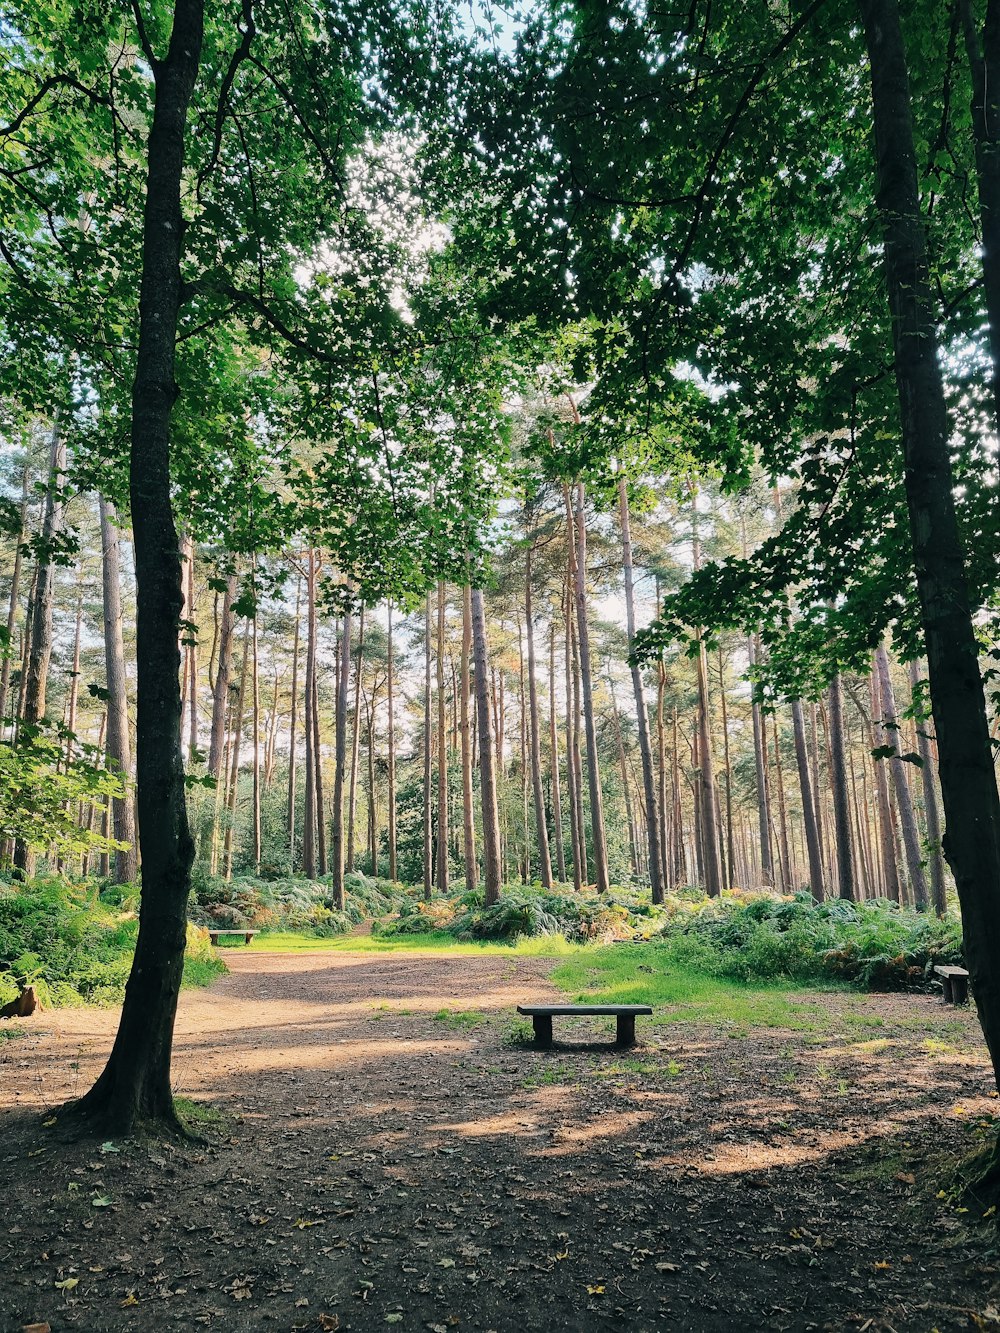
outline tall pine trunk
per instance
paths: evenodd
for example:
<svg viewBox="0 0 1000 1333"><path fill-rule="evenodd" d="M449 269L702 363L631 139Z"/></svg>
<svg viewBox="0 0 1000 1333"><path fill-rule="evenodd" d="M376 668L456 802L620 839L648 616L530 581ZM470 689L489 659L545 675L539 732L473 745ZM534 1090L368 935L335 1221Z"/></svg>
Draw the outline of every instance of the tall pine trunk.
<svg viewBox="0 0 1000 1333"><path fill-rule="evenodd" d="M21 496L18 533L11 578L6 629L6 643L0 667L0 736L2 733L9 690L11 665L23 559L23 545L26 535L26 531L30 470L29 463L25 462L22 473Z"/></svg>
<svg viewBox="0 0 1000 1333"><path fill-rule="evenodd" d="M821 852L816 817L816 809L809 766L803 710L801 700L791 700L794 742L800 789L810 881L810 888L813 898L818 902L824 899L824 881Z"/></svg>
<svg viewBox="0 0 1000 1333"><path fill-rule="evenodd" d="M355 834L360 734L360 716L362 663L365 633L365 609L362 604L359 614L357 657L355 674L352 729L351 756L347 816L347 834L346 871L353 873L355 866Z"/></svg>
<svg viewBox="0 0 1000 1333"><path fill-rule="evenodd" d="M566 869L562 822L562 811L556 706L555 669L555 617L550 621L549 638L549 740L552 818L558 877L560 883L566 882Z"/></svg>
<svg viewBox="0 0 1000 1333"><path fill-rule="evenodd" d="M578 646L586 744L595 886L598 893L608 892L609 880L602 792L593 697L593 681L590 652L586 580L587 556L584 483L576 482L576 533L574 561Z"/></svg>
<svg viewBox="0 0 1000 1333"><path fill-rule="evenodd" d="M830 682L828 693L829 715L829 741L837 859L838 892L841 899L852 900L856 897L854 878L850 812L847 779L847 769L844 742L844 727L841 678L838 673Z"/></svg>
<svg viewBox="0 0 1000 1333"><path fill-rule="evenodd" d="M476 860L474 816L473 809L472 752L470 729L470 663L472 639L471 588L467 582L463 588L462 636L460 676L461 701L460 706L460 729L462 780L463 826L463 854L466 888L470 893L478 885L478 872Z"/></svg>
<svg viewBox="0 0 1000 1333"><path fill-rule="evenodd" d="M902 738L897 716L886 648L881 643L875 653L875 661L880 690L882 726L889 734L889 741L895 752L889 760L896 796L911 894L915 906L920 910L927 910L928 894L916 821L905 765L901 757Z"/></svg>
<svg viewBox="0 0 1000 1333"><path fill-rule="evenodd" d="M532 582L532 566L533 546L529 543L525 557L525 626L527 653L528 708L531 780L540 876L543 887L552 890L553 883L541 767L541 753L533 611ZM533 533L529 541L533 544Z"/></svg>
<svg viewBox="0 0 1000 1333"><path fill-rule="evenodd" d="M480 786L481 792L485 901L489 906L499 901L501 882L499 819L494 764L494 739L492 733L484 603L482 591L474 587L471 591L470 604L474 661L474 680L479 738Z"/></svg>
<svg viewBox="0 0 1000 1333"><path fill-rule="evenodd" d="M103 560L103 614L106 668L107 707L106 752L109 766L119 773L125 786L124 796L114 798L112 805L112 826L115 839L129 844L126 849L117 851L115 857L115 883L122 884L134 881L137 871L136 833L131 788L132 770L126 675L122 622L120 555L119 540L114 509L102 495L99 499Z"/></svg>
<svg viewBox="0 0 1000 1333"><path fill-rule="evenodd" d="M393 634L392 615L392 603L389 601L387 609L388 618L387 641L387 715L388 781L388 837L389 875L391 880L395 882L397 875L396 805L394 690Z"/></svg>
<svg viewBox="0 0 1000 1333"><path fill-rule="evenodd" d="M436 663L437 737L437 833L436 882L438 890L442 895L447 894L449 865L448 774L447 735L444 664L445 612L445 584L440 579L437 586L437 640Z"/></svg>
<svg viewBox="0 0 1000 1333"><path fill-rule="evenodd" d="M345 887L344 880L346 859L344 795L346 760L348 699L350 675L351 645L351 616L349 611L343 614L339 646L335 711L335 745L331 832L332 896L338 910L343 911L345 904ZM357 707L354 719L358 723Z"/></svg>
<svg viewBox="0 0 1000 1333"><path fill-rule="evenodd" d="M939 916L944 915L947 906L938 799L934 778L935 769L931 742L926 730L927 723L924 719L916 718L917 749L921 760L921 771L924 800L924 809L927 831L927 848L931 874L931 891L934 910ZM909 663L909 674L911 689L915 692L920 680L918 665L914 660Z"/></svg>

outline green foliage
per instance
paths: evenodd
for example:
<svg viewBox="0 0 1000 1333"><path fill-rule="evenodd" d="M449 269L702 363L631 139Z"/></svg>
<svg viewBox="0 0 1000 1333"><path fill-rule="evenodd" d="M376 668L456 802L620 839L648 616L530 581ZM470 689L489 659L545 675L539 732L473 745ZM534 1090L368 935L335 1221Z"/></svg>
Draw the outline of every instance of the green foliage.
<svg viewBox="0 0 1000 1333"><path fill-rule="evenodd" d="M28 885L0 885L0 1005L15 997L22 985L34 985L43 1005L108 1004L120 1002L131 966L138 926L136 915L102 899L95 887L70 883L54 878L32 880ZM184 985L204 985L226 970L213 954L207 935L191 926L188 933Z"/></svg>
<svg viewBox="0 0 1000 1333"><path fill-rule="evenodd" d="M407 902L406 889L387 880L374 880L358 873L345 876L345 909L342 913L333 906L330 877L310 881L304 878L262 879L247 875L236 877L229 881L196 868L189 910L191 920L206 928L241 928L282 931L309 931L326 937L345 934L361 922L383 916Z"/></svg>

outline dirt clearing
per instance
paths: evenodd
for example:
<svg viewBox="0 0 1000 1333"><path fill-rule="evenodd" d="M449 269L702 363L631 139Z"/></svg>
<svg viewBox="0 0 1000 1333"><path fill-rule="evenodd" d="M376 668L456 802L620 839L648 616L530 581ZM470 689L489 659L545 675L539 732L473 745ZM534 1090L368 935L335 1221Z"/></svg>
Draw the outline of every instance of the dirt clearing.
<svg viewBox="0 0 1000 1333"><path fill-rule="evenodd" d="M0 1043L4 1219L0 1227L0 1328L48 1322L52 1330L276 1329L585 1330L933 1330L1000 1327L1000 1283L991 1236L938 1196L942 1166L971 1149L998 1106L975 1017L927 997L809 993L807 1006L823 1020L795 1031L638 1020L639 1046L625 1054L606 1047L614 1025L598 1019L556 1022L556 1048L543 1053L516 1045L517 1002L565 999L547 980L551 959L335 952L282 955L233 950L225 954L232 972L208 990L183 993L177 1026L175 1081L178 1094L223 1113L223 1122L207 1121L205 1144L60 1143L41 1120L95 1079L114 1037L117 1011L61 1010L20 1023L21 1037Z"/></svg>

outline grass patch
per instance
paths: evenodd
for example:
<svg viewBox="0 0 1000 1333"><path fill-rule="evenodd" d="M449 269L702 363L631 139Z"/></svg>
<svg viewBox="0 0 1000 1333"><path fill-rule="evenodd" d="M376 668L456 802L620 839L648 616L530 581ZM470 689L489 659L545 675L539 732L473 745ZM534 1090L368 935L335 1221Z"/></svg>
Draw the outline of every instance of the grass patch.
<svg viewBox="0 0 1000 1333"><path fill-rule="evenodd" d="M646 1003L654 1007L653 1023L703 1022L730 1029L733 1037L745 1037L754 1026L820 1033L843 1020L840 1015L832 1015L824 1006L801 997L802 983L787 981L750 984L706 974L679 956L670 942L623 947L613 946L582 951L560 963L550 978L576 1002L613 1004Z"/></svg>
<svg viewBox="0 0 1000 1333"><path fill-rule="evenodd" d="M6 1023L0 1029L0 1045L6 1041L12 1041L25 1035L25 1029L15 1026L7 1026Z"/></svg>
<svg viewBox="0 0 1000 1333"><path fill-rule="evenodd" d="M571 943L559 936L522 937L513 943L459 941L452 935L442 931L418 935L324 937L277 931L259 933L248 947L252 951L287 953L310 952L356 952L376 954L403 952L418 954L448 954L472 956L488 955L509 957L516 956L563 957L587 951L587 946Z"/></svg>
<svg viewBox="0 0 1000 1333"><path fill-rule="evenodd" d="M195 1101L186 1097L174 1097L174 1108L183 1127L190 1133L203 1136L206 1132L224 1132L229 1128L230 1122L229 1117L209 1103Z"/></svg>
<svg viewBox="0 0 1000 1333"><path fill-rule="evenodd" d="M434 1016L434 1021L441 1023L449 1027L457 1029L471 1028L485 1019L485 1015L479 1011L472 1010L464 1011L445 1009L441 1009Z"/></svg>

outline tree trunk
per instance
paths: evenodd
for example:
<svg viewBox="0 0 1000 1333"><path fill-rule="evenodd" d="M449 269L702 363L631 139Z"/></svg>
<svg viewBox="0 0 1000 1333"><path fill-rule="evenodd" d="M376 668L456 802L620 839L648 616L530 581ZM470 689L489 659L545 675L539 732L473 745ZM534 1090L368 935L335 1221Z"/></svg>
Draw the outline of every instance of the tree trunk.
<svg viewBox="0 0 1000 1333"><path fill-rule="evenodd" d="M251 632L252 648L252 719L253 733L252 766L252 839L255 874L259 874L262 851L261 824L261 770L260 747L260 705L258 639L258 620L255 606Z"/></svg>
<svg viewBox="0 0 1000 1333"><path fill-rule="evenodd" d="M485 616L482 591L474 587L471 591L470 604L474 661L474 679L479 737L480 785L481 793L485 900L487 906L499 901L501 884L500 861L500 839L497 796L494 768L494 739L492 733L489 692Z"/></svg>
<svg viewBox="0 0 1000 1333"><path fill-rule="evenodd" d="M316 786L317 758L314 742L315 733L313 716L315 691L314 686L317 659L316 642L317 621L316 612L316 552L310 547L307 560L306 590L307 600L307 640L304 691L305 781L302 846L303 873L307 879L314 879L316 874L316 837L317 815Z"/></svg>
<svg viewBox="0 0 1000 1333"><path fill-rule="evenodd" d="M289 760L286 821L291 866L294 874L296 860L296 840L295 836L297 792L297 724L301 599L301 575L296 579L296 597L293 644L289 731Z"/></svg>
<svg viewBox="0 0 1000 1333"><path fill-rule="evenodd" d="M528 545L525 560L525 624L527 651L528 700L530 731L530 763L537 845L541 881L544 888L551 891L553 883L546 814L541 772L541 750L538 706L532 596L532 544ZM532 532L531 543L535 539Z"/></svg>
<svg viewBox="0 0 1000 1333"><path fill-rule="evenodd" d="M732 794L732 772L730 750L728 708L727 704L723 653L721 643L718 648L719 677L725 775L726 781L726 835L727 859L729 870L727 881L729 887L733 887L739 878L735 869L735 849Z"/></svg>
<svg viewBox="0 0 1000 1333"><path fill-rule="evenodd" d="M223 853L223 873L227 881L231 879L238 795L239 767L245 709L245 700L251 627L249 620L244 631L241 671L234 719L229 787L226 805L228 814Z"/></svg>
<svg viewBox="0 0 1000 1333"><path fill-rule="evenodd" d="M578 481L576 500L576 541L573 555L579 656L587 756L595 887L598 893L608 892L609 882L602 793L593 698L593 683L590 654L586 588L586 564L587 560L584 483Z"/></svg>
<svg viewBox="0 0 1000 1333"><path fill-rule="evenodd" d="M220 774L225 736L226 718L229 706L229 691L232 668L235 617L232 610L237 585L236 574L230 574L227 580L222 609L219 636L219 654L213 690L213 705L208 763L207 770L211 777L218 779Z"/></svg>
<svg viewBox="0 0 1000 1333"><path fill-rule="evenodd" d="M815 805L809 768L804 719L801 700L791 700L794 741L800 788L810 881L810 890L815 901L820 902L824 897L824 880L822 862L815 811Z"/></svg>
<svg viewBox="0 0 1000 1333"><path fill-rule="evenodd" d="M771 822L770 809L770 797L767 766L767 747L762 714L759 702L755 698L752 704L752 721L754 742L759 837L761 868L761 878L765 886L771 887L775 882L770 833ZM748 654L751 667L755 664L759 654L752 639L748 643Z"/></svg>
<svg viewBox="0 0 1000 1333"><path fill-rule="evenodd" d="M856 897L853 870L853 859L844 736L841 676L837 675L831 680L828 693L829 709L829 738L837 859L838 891L841 899L852 900Z"/></svg>
<svg viewBox="0 0 1000 1333"><path fill-rule="evenodd" d="M119 773L125 786L125 794L120 798L114 798L112 805L112 825L115 839L127 843L129 848L115 852L115 883L122 884L134 881L137 871L136 834L131 789L131 749L128 714L127 683L123 640L119 540L114 509L102 495L99 499L103 557L103 598L107 701L106 753L109 766Z"/></svg>
<svg viewBox="0 0 1000 1333"><path fill-rule="evenodd" d="M556 853L558 879L560 883L566 883L566 868L563 838L557 722L556 711L555 668L555 621L554 616L550 623L549 642L549 733L552 819Z"/></svg>
<svg viewBox="0 0 1000 1333"><path fill-rule="evenodd" d="M317 868L320 876L326 875L328 871L325 810L321 756L320 715L318 696L318 671L316 662L314 662L312 686L313 693L312 704L312 719L316 813L316 836Z"/></svg>
<svg viewBox="0 0 1000 1333"><path fill-rule="evenodd" d="M392 602L388 602L387 656L387 690L388 732L387 736L388 758L388 834L389 876L392 881L397 880L396 807L395 743L394 714L394 684Z"/></svg>
<svg viewBox="0 0 1000 1333"><path fill-rule="evenodd" d="M927 910L928 894L923 868L919 836L904 762L900 756L902 738L897 716L887 653L884 644L880 644L874 656L880 689L882 725L895 752L889 761L894 783L910 887L913 901L918 910Z"/></svg>
<svg viewBox="0 0 1000 1333"><path fill-rule="evenodd" d="M2 734L10 682L11 656L13 649L14 635L23 562L23 545L26 535L30 469L27 461L22 472L20 515L19 528L12 571L6 628L6 643L0 667L0 736Z"/></svg>
<svg viewBox="0 0 1000 1333"><path fill-rule="evenodd" d="M659 903L663 901L664 891L659 830L656 816L656 795L648 716L641 670L635 662L630 667L635 704L644 795L647 814L646 826L652 902ZM636 630L633 561L629 506L625 476L620 476L618 482L619 513L623 547L623 565L628 647L630 656L633 650Z"/></svg>
<svg viewBox="0 0 1000 1333"><path fill-rule="evenodd" d="M577 741L577 676L574 659L574 641L572 627L572 604L569 577L566 584L565 655L567 779L574 888L579 893L586 879L585 852L581 837L582 820L580 812L580 784L579 749Z"/></svg>
<svg viewBox="0 0 1000 1333"><path fill-rule="evenodd" d="M460 725L463 815L463 854L467 892L474 891L478 883L478 870L476 860L473 799L472 758L469 705L470 689L470 663L472 636L471 609L471 587L467 582L463 589L462 641L461 654L460 684L461 696Z"/></svg>
<svg viewBox="0 0 1000 1333"><path fill-rule="evenodd" d="M424 697L423 778L423 891L425 900L431 900L434 879L433 872L432 809L432 782L431 681L431 595L429 589L425 599L424 632Z"/></svg>
<svg viewBox="0 0 1000 1333"><path fill-rule="evenodd" d="M24 674L21 722L31 728L45 717L47 685L53 640L53 610L56 567L51 557L52 544L63 528L64 505L60 494L66 462L66 450L58 420L52 426L48 486L45 502L42 532L46 553L40 561L36 570L30 631ZM26 879L34 873L35 851L19 839L14 847L14 865Z"/></svg>
<svg viewBox="0 0 1000 1333"><path fill-rule="evenodd" d="M137 792L143 878L138 939L116 1041L104 1072L79 1106L88 1119L110 1132L127 1133L141 1119L176 1122L170 1086L173 1026L182 973L193 844L188 828L181 754L178 631L182 601L179 550L170 496L170 415L178 391L174 375L175 342L181 295L180 257L184 231L181 204L187 113L199 67L204 20L202 0L176 0L168 53L152 70L155 92L149 141L135 381L133 386L130 479L137 591Z"/></svg>
<svg viewBox="0 0 1000 1333"><path fill-rule="evenodd" d="M447 730L444 668L445 608L445 583L440 579L437 586L437 642L436 665L437 725L437 843L436 880L438 891L443 895L447 894L449 880L448 779Z"/></svg>
<svg viewBox="0 0 1000 1333"><path fill-rule="evenodd" d="M920 756L924 799L924 809L927 831L927 848L931 873L931 891L934 910L940 917L947 911L947 902L941 841L940 816L934 778L935 769L930 738L926 733L927 719L915 718L917 749ZM918 665L914 660L909 663L909 674L911 687L915 692L920 680Z"/></svg>
<svg viewBox="0 0 1000 1333"><path fill-rule="evenodd" d="M351 615L348 610L342 618L339 648L335 710L335 746L331 833L332 896L337 910L343 911L345 906L345 824L344 795L346 760L348 699L350 684L351 638ZM357 699L354 724L358 722Z"/></svg>

